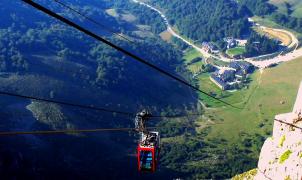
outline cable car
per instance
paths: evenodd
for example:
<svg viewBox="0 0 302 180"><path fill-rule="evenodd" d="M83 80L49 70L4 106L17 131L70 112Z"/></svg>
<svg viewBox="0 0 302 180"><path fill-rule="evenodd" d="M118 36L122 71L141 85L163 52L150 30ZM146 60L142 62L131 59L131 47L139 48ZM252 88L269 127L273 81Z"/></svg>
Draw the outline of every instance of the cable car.
<svg viewBox="0 0 302 180"><path fill-rule="evenodd" d="M151 116L151 115L148 111L144 110L143 110L136 115L135 122L135 126L138 132L140 132L140 137L137 149L137 153L138 169L141 172L155 172L159 159L160 147L160 137L159 132L153 131L149 132L147 128L146 127L146 122Z"/></svg>
<svg viewBox="0 0 302 180"><path fill-rule="evenodd" d="M141 138L137 148L137 154L138 166L138 170L141 172L155 172L159 158L160 148L160 137L159 132L155 132L154 131L146 133L142 132L141 134Z"/></svg>

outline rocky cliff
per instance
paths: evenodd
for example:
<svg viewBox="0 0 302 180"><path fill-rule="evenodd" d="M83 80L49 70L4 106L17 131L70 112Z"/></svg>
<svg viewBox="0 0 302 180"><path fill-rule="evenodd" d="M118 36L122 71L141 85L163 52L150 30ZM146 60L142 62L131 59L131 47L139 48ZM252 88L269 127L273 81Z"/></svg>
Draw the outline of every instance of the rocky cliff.
<svg viewBox="0 0 302 180"><path fill-rule="evenodd" d="M302 81L301 83L297 98L292 112L275 116L275 119L273 129L273 135L265 141L261 151L258 163L258 170L256 175L253 179L259 180L270 179L279 180L290 179L294 180L298 180L302 179Z"/></svg>

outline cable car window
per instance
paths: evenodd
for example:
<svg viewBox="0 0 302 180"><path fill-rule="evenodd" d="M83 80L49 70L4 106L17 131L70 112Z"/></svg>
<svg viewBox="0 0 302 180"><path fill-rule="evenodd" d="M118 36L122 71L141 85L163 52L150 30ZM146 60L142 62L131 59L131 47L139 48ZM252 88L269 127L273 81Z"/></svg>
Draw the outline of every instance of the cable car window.
<svg viewBox="0 0 302 180"><path fill-rule="evenodd" d="M140 161L141 169L150 170L152 169L152 165L153 161L152 156L152 152L150 151L141 151L140 156Z"/></svg>

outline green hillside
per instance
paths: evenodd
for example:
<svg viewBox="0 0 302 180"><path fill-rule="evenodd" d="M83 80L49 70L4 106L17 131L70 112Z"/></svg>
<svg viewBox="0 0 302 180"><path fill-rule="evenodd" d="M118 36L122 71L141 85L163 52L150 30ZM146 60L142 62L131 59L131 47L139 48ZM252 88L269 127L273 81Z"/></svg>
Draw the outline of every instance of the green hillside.
<svg viewBox="0 0 302 180"><path fill-rule="evenodd" d="M290 12L293 17L302 18L302 1L298 0L270 0L270 3L278 7L278 11L285 14L288 13L288 9L290 9Z"/></svg>

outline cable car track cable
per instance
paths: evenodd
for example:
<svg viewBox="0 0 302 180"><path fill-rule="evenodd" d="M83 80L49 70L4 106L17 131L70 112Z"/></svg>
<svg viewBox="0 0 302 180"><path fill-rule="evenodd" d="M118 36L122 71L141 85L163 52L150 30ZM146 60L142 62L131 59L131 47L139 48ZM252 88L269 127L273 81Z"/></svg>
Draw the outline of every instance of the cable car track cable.
<svg viewBox="0 0 302 180"><path fill-rule="evenodd" d="M138 129L134 128L98 128L94 129L73 129L53 130L47 130L27 131L9 131L5 132L3 131L1 132L0 130L0 136L7 136L26 135L48 135L63 134L67 134L86 133L107 132L128 132L135 131ZM168 128L193 128L198 126L188 125L182 126L173 126ZM205 128L206 127L213 126L213 125L226 124L224 123L216 123L212 124L206 124ZM145 129L156 129L159 127L148 127Z"/></svg>
<svg viewBox="0 0 302 180"><path fill-rule="evenodd" d="M71 21L62 16L61 16L39 4L36 3L31 0L21 0L24 2L41 11L46 14L53 17L78 30L84 33L89 36L94 38L99 41L104 43L113 48L121 52L139 62L146 65L162 74L175 80L209 97L224 104L237 109L243 109L239 107L237 107L227 102L213 96L206 92L201 90L197 87L182 79L174 75L169 73L153 64L124 49L118 46L96 34L90 31Z"/></svg>
<svg viewBox="0 0 302 180"><path fill-rule="evenodd" d="M6 136L25 135L45 135L62 134L66 134L71 133L69 134L76 133L85 133L104 132L112 132L117 131L115 132L122 131L134 131L138 129L134 128L100 128L98 129L73 129L55 130L35 131L15 131L1 132L0 130L0 136ZM297 126L293 124L281 120L275 119L273 120L281 123L284 124L285 124L298 129L302 130L302 127ZM207 124L203 127L208 127L216 125L221 125L226 124L228 123L210 123L212 124ZM189 126L174 126L171 128L190 127L196 127L198 126L193 126L187 125ZM157 127L149 127L146 129L155 129L159 127Z"/></svg>

